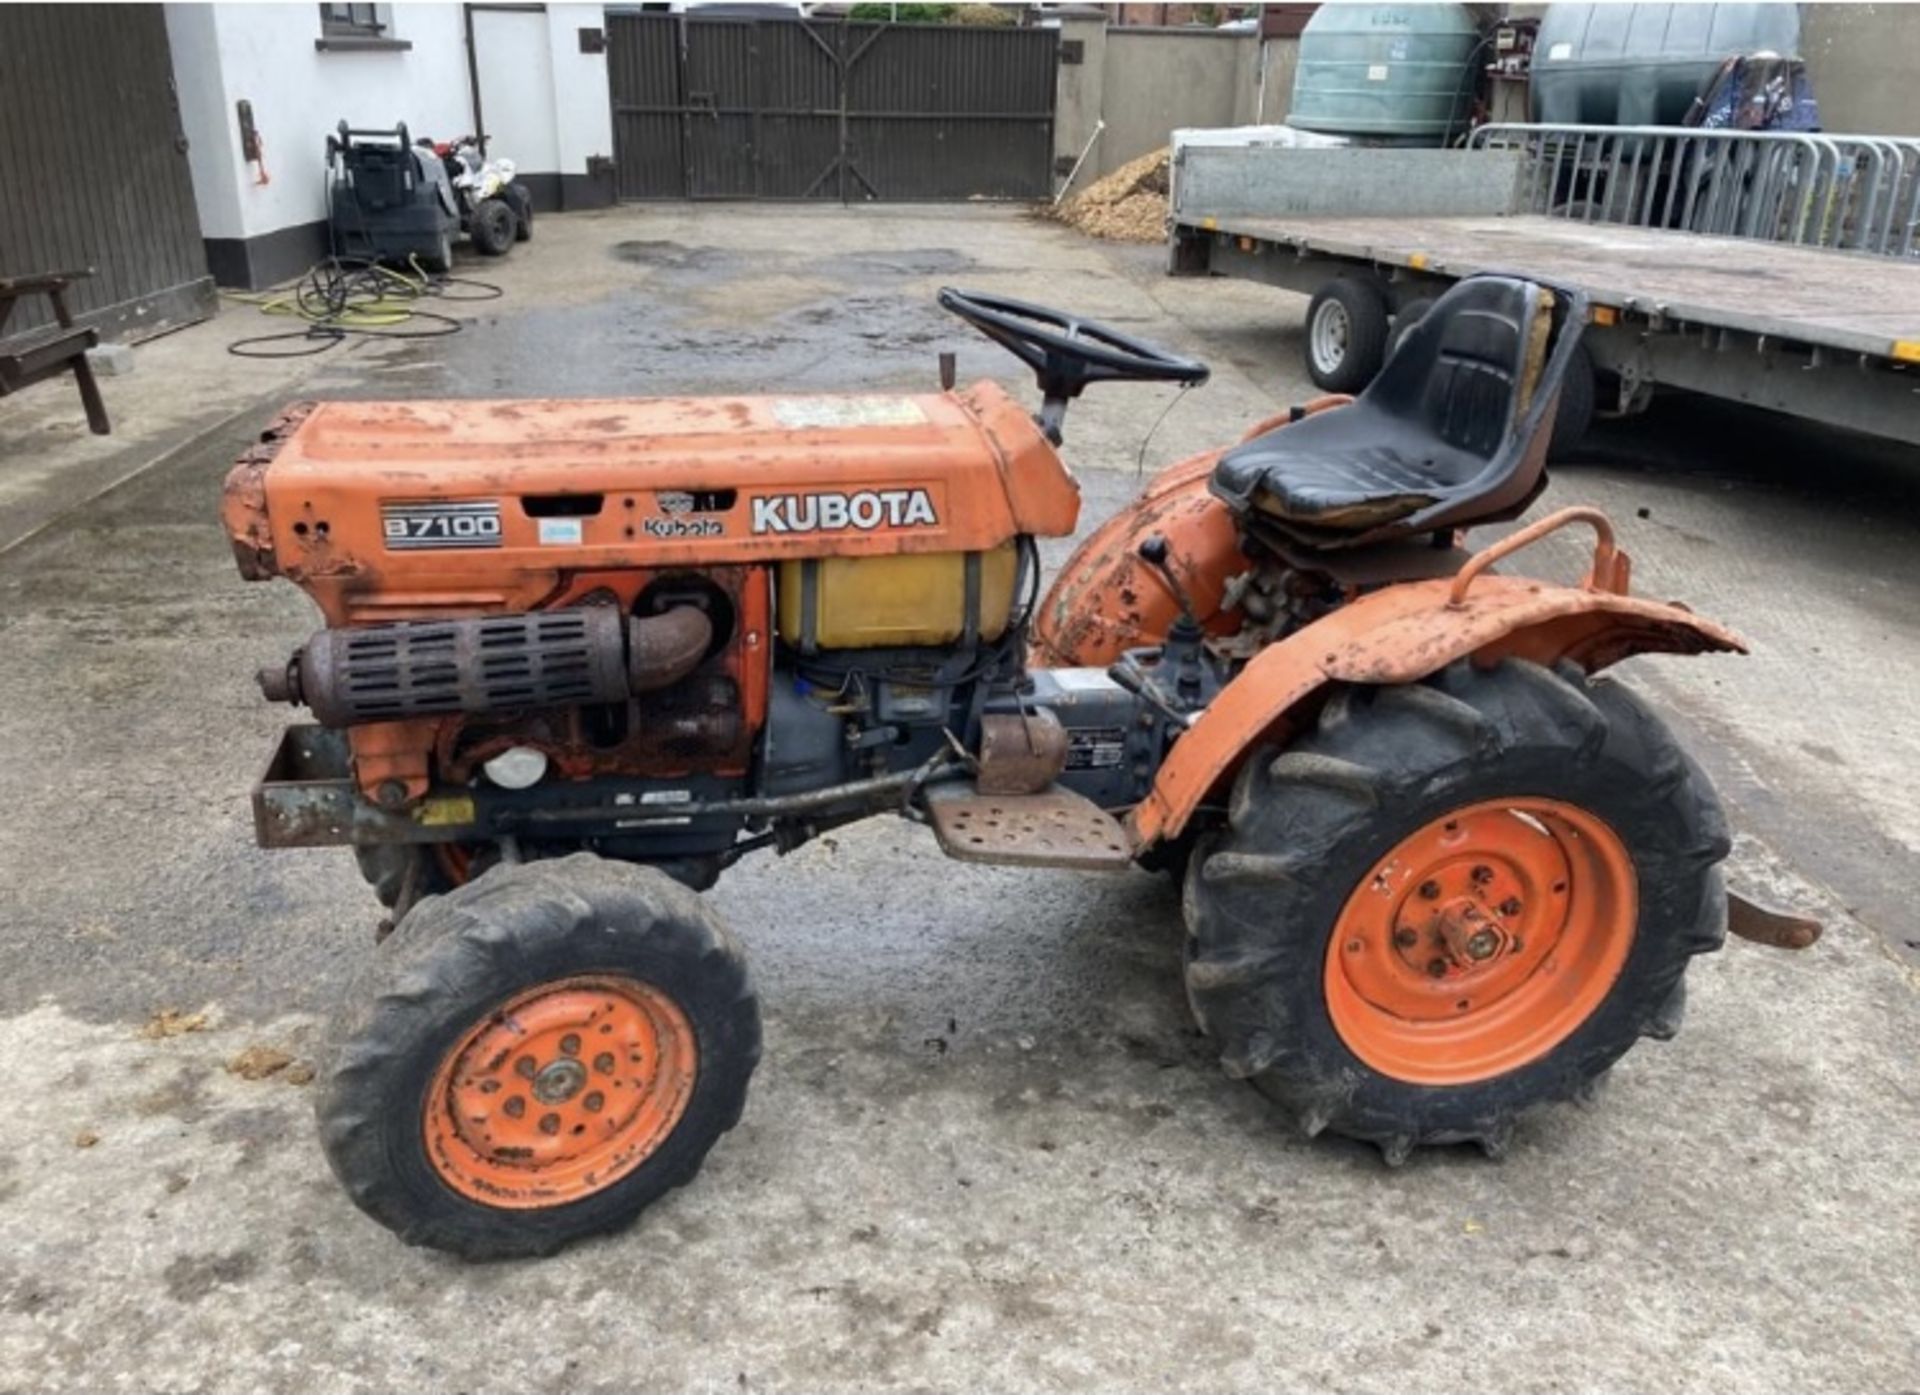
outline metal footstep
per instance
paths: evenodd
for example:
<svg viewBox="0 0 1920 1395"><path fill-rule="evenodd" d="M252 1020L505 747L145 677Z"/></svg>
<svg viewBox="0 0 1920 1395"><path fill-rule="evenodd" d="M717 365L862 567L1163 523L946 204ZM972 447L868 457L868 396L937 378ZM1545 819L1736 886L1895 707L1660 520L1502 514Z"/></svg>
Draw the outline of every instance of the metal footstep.
<svg viewBox="0 0 1920 1395"><path fill-rule="evenodd" d="M935 787L927 790L927 813L943 852L956 859L971 862L1091 870L1120 870L1132 863L1131 841L1121 823L1085 797L1056 786L1033 795L985 795L964 786Z"/></svg>

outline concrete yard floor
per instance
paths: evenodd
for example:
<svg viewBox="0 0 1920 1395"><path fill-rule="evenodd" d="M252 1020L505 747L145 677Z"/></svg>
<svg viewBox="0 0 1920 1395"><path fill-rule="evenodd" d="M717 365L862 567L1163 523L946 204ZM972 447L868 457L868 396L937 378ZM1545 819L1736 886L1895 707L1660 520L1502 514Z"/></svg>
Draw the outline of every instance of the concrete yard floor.
<svg viewBox="0 0 1920 1395"><path fill-rule="evenodd" d="M1695 966L1686 1030L1629 1055L1595 1105L1530 1115L1504 1162L1438 1149L1389 1171L1370 1147L1300 1139L1212 1063L1178 983L1179 898L1161 879L968 867L943 861L920 829L882 820L734 869L711 898L746 943L767 1011L766 1052L744 1119L695 1181L622 1233L539 1263L469 1266L403 1247L349 1204L317 1151L304 1077L330 1006L371 946L372 904L343 851L256 852L245 798L285 712L262 704L249 677L315 624L296 590L239 581L214 518L223 470L278 396L560 395L925 387L939 349L1025 393L1022 371L932 306L946 282L1064 305L1214 361L1204 390L1097 386L1069 414L1067 444L1097 523L1151 471L1301 397L1298 297L1238 283L1165 280L1155 250L1104 246L1000 208L643 207L542 221L537 241L482 272L508 289L450 340L347 347L293 366L228 359L224 344L261 328L248 310L141 348L137 373L106 385L125 434L94 444L51 385L0 408L0 547L0 622L0 1052L16 1126L0 1161L0 1389L447 1390L943 1388L1894 1390L1920 1382L1920 1171L1914 1168L1920 933L1907 893L1919 873L1920 476L1912 459L1768 419L1683 403L1602 432L1538 507L1592 500L1613 512L1644 592L1681 598L1752 636L1752 658L1634 660L1626 672L1670 713L1721 786L1740 835L1729 878L1828 918L1828 938L1799 957L1736 943ZM259 1081L225 1067L255 1044L295 1060ZM1554 540L1537 565L1575 575L1579 543ZM144 447L161 462L78 509L59 510L127 476Z"/></svg>

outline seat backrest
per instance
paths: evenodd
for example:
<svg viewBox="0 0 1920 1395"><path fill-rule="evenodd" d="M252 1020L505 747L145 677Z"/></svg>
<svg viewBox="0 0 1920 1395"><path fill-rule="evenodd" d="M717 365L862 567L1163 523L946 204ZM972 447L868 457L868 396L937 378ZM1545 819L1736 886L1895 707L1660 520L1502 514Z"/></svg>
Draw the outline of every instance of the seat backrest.
<svg viewBox="0 0 1920 1395"><path fill-rule="evenodd" d="M1449 290L1403 338L1366 394L1387 414L1417 421L1446 444L1484 460L1492 460L1507 440L1517 417L1526 409L1545 362L1547 345L1552 333L1552 297L1531 282L1492 276L1467 279Z"/></svg>
<svg viewBox="0 0 1920 1395"><path fill-rule="evenodd" d="M1544 485L1544 463L1561 385L1573 363L1589 304L1584 294L1505 275L1480 274L1456 283L1408 330L1378 375L1353 403L1255 438L1222 454L1211 488L1240 513L1258 509L1265 527L1279 528L1308 548L1353 548L1517 515ZM1314 494L1348 495L1337 509L1310 500ZM1290 482L1304 485L1305 504L1289 501Z"/></svg>
<svg viewBox="0 0 1920 1395"><path fill-rule="evenodd" d="M1426 508L1352 540L1359 543L1512 516L1543 487L1546 455L1560 388L1572 363L1586 319L1588 300L1583 292L1559 290L1521 278L1483 273L1455 283L1407 333L1362 399L1375 399L1383 410L1418 422L1455 449L1484 462L1484 466L1460 476Z"/></svg>

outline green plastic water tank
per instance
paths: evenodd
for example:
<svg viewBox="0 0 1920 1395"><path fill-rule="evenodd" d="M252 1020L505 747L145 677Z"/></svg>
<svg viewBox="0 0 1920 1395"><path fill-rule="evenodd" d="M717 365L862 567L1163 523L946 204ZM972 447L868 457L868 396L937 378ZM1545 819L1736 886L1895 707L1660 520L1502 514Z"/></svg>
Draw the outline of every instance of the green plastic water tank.
<svg viewBox="0 0 1920 1395"><path fill-rule="evenodd" d="M1398 143L1439 144L1464 123L1474 85L1466 70L1480 36L1473 18L1464 4L1323 4L1306 24L1300 38L1289 125L1322 133L1391 138Z"/></svg>
<svg viewBox="0 0 1920 1395"><path fill-rule="evenodd" d="M1554 124L1677 125L1724 58L1769 51L1785 57L1800 57L1800 5L1761 3L1552 4L1542 17L1533 52L1530 91L1535 120Z"/></svg>

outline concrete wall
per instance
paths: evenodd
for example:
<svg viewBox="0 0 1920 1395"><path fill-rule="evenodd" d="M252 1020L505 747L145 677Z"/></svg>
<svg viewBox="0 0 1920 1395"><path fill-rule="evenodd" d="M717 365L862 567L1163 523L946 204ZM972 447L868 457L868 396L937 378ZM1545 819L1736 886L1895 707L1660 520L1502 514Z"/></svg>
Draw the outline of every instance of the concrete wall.
<svg viewBox="0 0 1920 1395"><path fill-rule="evenodd" d="M1242 124L1251 120L1258 79L1258 40L1252 36L1204 30L1161 30L1118 26L1107 31L1104 45L1103 114L1108 124L1091 165L1093 178L1168 143L1172 129L1188 126L1209 127Z"/></svg>
<svg viewBox="0 0 1920 1395"><path fill-rule="evenodd" d="M607 55L580 52L579 31L606 28L604 4L553 4L546 5L549 58L553 77L555 138L558 152L557 170L563 178L591 175L595 159L611 161L613 154L612 118ZM606 199L612 200L611 174L609 170L605 187Z"/></svg>
<svg viewBox="0 0 1920 1395"><path fill-rule="evenodd" d="M1820 107L1823 126L1833 132L1920 135L1920 5L1816 3L1803 6L1802 50Z"/></svg>
<svg viewBox="0 0 1920 1395"><path fill-rule="evenodd" d="M1298 38L1271 38L1262 44L1262 81L1256 95L1256 107L1251 119L1254 124L1284 124L1289 113L1299 51Z"/></svg>
<svg viewBox="0 0 1920 1395"><path fill-rule="evenodd" d="M1298 39L1280 38L1263 41L1252 35L1211 31L1108 26L1103 19L1070 17L1062 21L1061 41L1082 44L1082 62L1061 65L1056 98L1055 153L1068 161L1077 158L1101 120L1107 123L1073 186L1077 189L1141 155L1167 145L1173 129L1282 122L1289 108L1298 50Z"/></svg>
<svg viewBox="0 0 1920 1395"><path fill-rule="evenodd" d="M462 7L454 4L413 3L388 6L389 36L410 46L384 50L319 50L320 22L317 4L167 4L166 13L198 210L214 275L224 284L259 285L302 270L326 250L325 138L343 117L357 127L387 128L404 121L415 136L455 137L475 129ZM605 26L601 4L555 4L542 11L475 11L482 109L494 153L514 157L540 205L610 202L611 182L589 179L590 160L613 153L605 55L580 53L579 28ZM242 158L234 106L242 99L251 102L272 182L261 184Z"/></svg>

